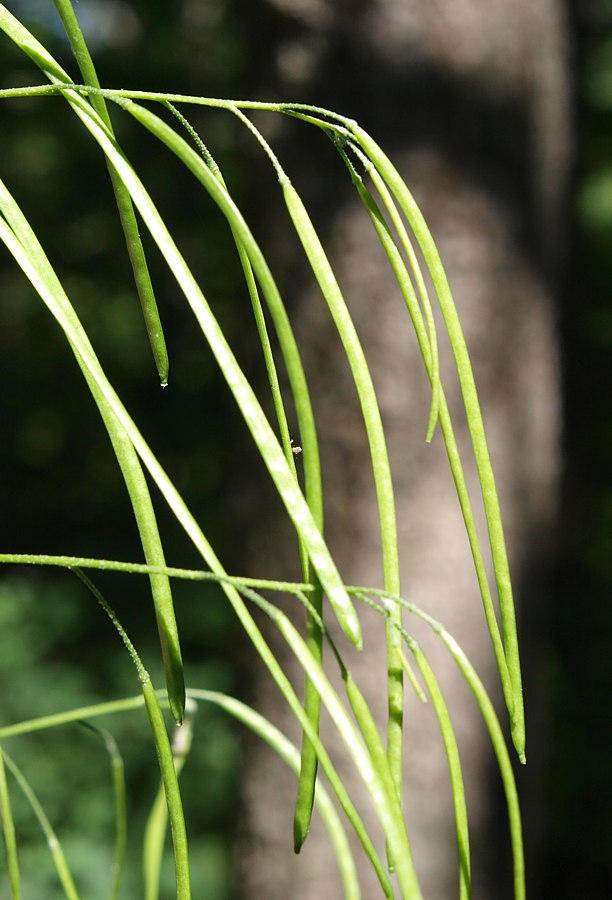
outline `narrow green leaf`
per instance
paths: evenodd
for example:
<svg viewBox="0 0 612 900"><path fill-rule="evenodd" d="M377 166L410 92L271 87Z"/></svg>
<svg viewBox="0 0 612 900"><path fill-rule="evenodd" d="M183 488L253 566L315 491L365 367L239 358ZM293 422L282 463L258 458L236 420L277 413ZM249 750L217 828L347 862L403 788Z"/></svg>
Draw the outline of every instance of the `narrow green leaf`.
<svg viewBox="0 0 612 900"><path fill-rule="evenodd" d="M288 181L282 184L286 204L296 230L339 333L352 372L360 402L370 448L378 504L383 561L384 586L395 585L392 593L399 593L399 558L394 494L385 436L375 391L368 365L354 325L329 261L308 214L297 192ZM390 626L387 631L389 721L388 728L388 753L397 790L401 793L402 775L403 686L402 668L397 656L398 635ZM399 609L394 613L397 620L402 621Z"/></svg>

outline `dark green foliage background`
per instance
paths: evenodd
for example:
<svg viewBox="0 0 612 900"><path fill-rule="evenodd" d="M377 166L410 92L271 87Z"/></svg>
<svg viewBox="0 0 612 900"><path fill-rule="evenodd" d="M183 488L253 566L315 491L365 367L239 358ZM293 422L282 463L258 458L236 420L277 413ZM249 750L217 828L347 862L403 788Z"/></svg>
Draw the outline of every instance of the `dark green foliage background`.
<svg viewBox="0 0 612 900"><path fill-rule="evenodd" d="M557 575L541 626L548 636L548 738L543 789L542 845L530 851L540 859L539 897L604 897L612 878L611 670L610 663L612 560L612 352L612 3L572 3L578 67L577 118L579 129L571 269L563 311L566 465ZM224 386L167 271L145 239L170 351L170 388L162 392L157 382L101 156L60 98L0 102L0 155L3 177L33 223L91 335L105 368L161 459L231 567L236 511L231 478L250 450ZM64 553L139 560L142 556L127 497L103 427L61 333L5 252L0 255L0 545L2 552ZM5 723L139 692L134 670L109 622L75 578L61 572L12 568L0 572L0 715ZM90 38L101 80L108 85L221 96L248 96L251 67L266 61L252 29L256 16L239 2L131 2L127 5L81 1L77 10ZM97 737L77 725L6 743L32 783L63 840L67 855L87 899L106 897L111 857L113 812L108 759ZM255 364L249 344L251 321L227 229L189 180L137 126L113 116L121 141L169 222L247 369ZM233 897L231 841L238 813L239 733L222 715L201 706L197 719L193 752L182 776L193 847L194 895L204 900ZM241 692L248 675L239 664L242 637L216 588L178 582L176 604L190 685ZM124 896L140 896L139 854L144 823L159 782L144 715L139 713L100 722L112 730L125 757L129 788L131 865ZM159 685L161 680L152 606L145 578L97 574L94 579L117 611ZM190 117L220 163L235 195L246 197L251 156L238 125L218 113L192 111ZM26 896L60 897L49 855L28 808L14 792ZM9 5L76 77L76 70L51 0L20 0ZM42 77L4 39L0 44L1 86L42 83ZM199 561L162 506L158 506L169 563L196 566ZM125 16L119 27L104 29L104 9ZM164 871L171 894L171 866Z"/></svg>

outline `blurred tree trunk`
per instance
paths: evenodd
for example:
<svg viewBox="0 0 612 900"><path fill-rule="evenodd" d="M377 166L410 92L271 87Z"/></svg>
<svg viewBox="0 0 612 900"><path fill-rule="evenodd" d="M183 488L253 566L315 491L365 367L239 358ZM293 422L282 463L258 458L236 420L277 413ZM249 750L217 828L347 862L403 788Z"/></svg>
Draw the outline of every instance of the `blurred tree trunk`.
<svg viewBox="0 0 612 900"><path fill-rule="evenodd" d="M244 5L251 39L262 51L253 63L255 96L315 102L357 118L389 153L413 190L441 250L473 358L500 493L523 630L538 617L526 609L538 604L551 549L559 468L559 381L555 316L566 239L563 226L570 145L568 40L562 0L264 0ZM471 560L439 434L426 446L428 390L406 313L359 204L332 163L324 174L325 142L315 145L305 129L283 123L273 141L321 228L371 363L389 437L398 505L404 595L441 620L456 637L497 699L499 693ZM331 323L316 289L306 282L294 247L285 251L286 222L267 195L258 228L276 250L275 272L289 294L319 417L326 495L326 534L345 578L351 583L381 585L380 562L371 471L354 389ZM319 824L315 824L300 857L292 855L292 807L296 783L267 749L254 743L246 754L240 896L270 900L304 900L341 897L336 867ZM446 764L434 715L407 695L405 804L418 872L426 900L457 897L457 863ZM452 664L429 637L410 623L439 675L460 741L471 821L474 861L474 898L504 897L509 865L496 849L507 844L507 830L487 738L476 707ZM240 494L241 507L252 511L258 526L248 540L248 570L300 577L291 540L278 537L273 503L267 508L250 487ZM353 673L385 722L383 628L366 617L366 652L349 656ZM259 707L296 739L297 730L271 681L254 665L253 690ZM528 739L537 771L537 646L527 640ZM517 773L526 809L528 840L537 820L536 779L528 770ZM460 410L451 355L445 351L443 367L451 409ZM364 898L380 897L379 886L366 870L361 878Z"/></svg>

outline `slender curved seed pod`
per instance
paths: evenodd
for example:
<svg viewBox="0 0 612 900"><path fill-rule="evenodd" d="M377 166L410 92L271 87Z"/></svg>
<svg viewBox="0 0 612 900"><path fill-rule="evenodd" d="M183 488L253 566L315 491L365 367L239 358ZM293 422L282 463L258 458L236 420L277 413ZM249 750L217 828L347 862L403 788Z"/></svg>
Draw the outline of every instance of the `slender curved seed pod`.
<svg viewBox="0 0 612 900"><path fill-rule="evenodd" d="M514 900L525 900L526 891L525 884L525 867L520 806L513 770L501 727L492 703L477 673L455 640L445 629L440 628L438 633L449 650L477 700L492 742L496 756L506 799L513 858Z"/></svg>
<svg viewBox="0 0 612 900"><path fill-rule="evenodd" d="M410 279L398 248L382 215L360 178L356 183L361 197L392 267L412 320L427 374L433 385L438 381L438 389L432 388L432 403L428 435L431 429L432 414L439 418L443 437L470 545L487 624L491 638L506 702L509 710L513 707L513 687L509 679L506 657L493 604L487 575L466 482L447 403L436 366L432 345L432 328L426 329L422 314ZM401 233L402 223L397 221L397 209L377 171L370 163L369 171L383 199L392 219Z"/></svg>
<svg viewBox="0 0 612 900"><path fill-rule="evenodd" d="M77 359L107 430L130 497L146 560L149 564L163 569L165 565L165 556L149 491L141 464L129 438L106 403L102 393L77 354ZM185 702L185 689L184 674L178 629L175 616L170 579L163 573L150 575L150 581L163 661L170 708L175 722L180 723L183 717Z"/></svg>
<svg viewBox="0 0 612 900"><path fill-rule="evenodd" d="M488 732L497 759L507 804L513 860L513 868L515 900L525 900L525 869L521 814L515 778L503 733L496 712L483 684L474 668L457 642L446 630L443 625L418 607L401 597L390 598L382 591L369 588L357 588L349 587L351 594L372 605L365 595L371 594L382 600L383 608L378 611L388 616L388 602L398 603L405 609L427 623L446 646L459 670L468 684L477 702ZM412 648L414 641L402 630L403 637Z"/></svg>
<svg viewBox="0 0 612 900"><path fill-rule="evenodd" d="M247 250L236 232L232 229L247 282L262 347L285 452L291 467L296 468L277 374L264 316ZM315 798L316 780L318 763L314 746L304 733L302 739L299 774L293 826L294 852L299 853L309 832ZM316 466L308 471L305 486L305 496L319 530L323 533L323 506L321 476L317 451ZM314 591L310 598L315 613L321 618L323 611L323 593L315 572L309 564L308 556L303 541L298 539L304 579L313 585ZM306 676L304 707L310 722L318 734L321 706L321 697L310 679ZM306 640L311 653L321 664L323 657L323 632L314 617L307 612L306 621ZM306 454L310 452L310 445L304 441Z"/></svg>
<svg viewBox="0 0 612 900"><path fill-rule="evenodd" d="M328 259L308 214L296 190L288 180L282 185L286 204L294 225L339 333L353 375L359 398L369 443L378 504L383 561L384 584L398 586L392 593L399 593L399 558L394 493L385 436L375 391L365 356L349 312ZM388 728L388 753L397 790L401 794L402 772L403 671L396 652L401 641L396 630L388 626L387 631L389 721ZM401 614L398 608L393 615L396 620L401 622Z"/></svg>
<svg viewBox="0 0 612 900"><path fill-rule="evenodd" d="M441 387L437 333L435 322L427 289L416 254L396 207L392 202L384 184L377 171L368 158L356 147L352 147L371 177L383 199L407 255L421 298L423 312L427 325L430 361L432 394L426 441L431 443L439 414L439 404ZM409 309L413 306L420 310L412 282L390 231L373 198L362 180L342 153L349 167L352 179L390 261L399 286Z"/></svg>
<svg viewBox="0 0 612 900"><path fill-rule="evenodd" d="M290 467L295 470L295 459L277 372L264 314L247 248L235 228L231 227L232 233L243 269L258 332L280 432L281 443ZM302 740L300 770L294 817L294 852L299 853L309 831L315 797L317 758L314 748L307 736L303 733ZM314 464L307 468L305 482L305 496L319 529L323 534L323 509L321 475L318 460L318 449L315 447ZM314 571L310 565L306 549L302 540L298 537L299 548L304 580L310 580L315 590L311 596L311 604L320 621L323 611L323 600L321 587ZM217 164L197 133L186 118L170 103L166 103L168 107L190 133L210 169L226 191L227 187ZM304 704L307 716L318 734L321 704L320 696L310 679L306 676ZM313 616L308 612L306 617L307 643L313 655L321 662L323 654L323 633ZM306 456L311 457L312 441L305 440ZM286 360L293 353L289 347L289 353L284 351ZM242 121L250 124L242 114L237 112ZM281 349L285 349L281 338Z"/></svg>
<svg viewBox="0 0 612 900"><path fill-rule="evenodd" d="M513 742L521 761L525 760L525 730L520 659L511 581L498 497L473 373L463 333L446 275L437 249L423 217L405 183L382 149L356 122L351 129L354 138L373 163L397 200L416 237L430 272L445 321L454 355L461 388L481 486L493 562L498 590L504 640L504 647L510 681L512 686L512 703L509 709Z"/></svg>
<svg viewBox="0 0 612 900"><path fill-rule="evenodd" d="M378 735L378 750L367 746L345 710L324 671L315 665L307 650L305 643L295 628L284 614L267 603L266 609L300 663L308 673L320 692L322 700L332 720L339 731L372 799L375 810L384 831L389 853L389 857L393 859L403 897L413 900L422 900L405 826L399 803L399 797L388 759ZM377 729L366 709L359 707L360 716L369 737L374 741L372 729ZM352 701L359 706L359 694L353 690ZM384 767L379 757L379 749L384 760Z"/></svg>
<svg viewBox="0 0 612 900"><path fill-rule="evenodd" d="M148 336L161 384L164 388L168 382L169 361L162 326L131 199L121 180L117 175L112 165L108 162L108 168L130 259ZM53 0L64 25L74 54L85 84L100 88L97 73L72 5L71 0ZM91 103L111 134L114 133L104 98L101 94L91 92Z"/></svg>

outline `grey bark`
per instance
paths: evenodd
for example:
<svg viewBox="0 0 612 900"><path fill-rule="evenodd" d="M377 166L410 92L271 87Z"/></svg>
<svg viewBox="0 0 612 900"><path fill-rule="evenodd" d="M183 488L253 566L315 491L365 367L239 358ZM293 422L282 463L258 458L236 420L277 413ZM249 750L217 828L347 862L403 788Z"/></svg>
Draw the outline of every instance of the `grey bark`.
<svg viewBox="0 0 612 900"><path fill-rule="evenodd" d="M325 0L270 0L251 6L263 56L256 61L259 95L312 101L355 116L388 151L416 196L440 249L471 350L501 499L519 608L536 603L551 548L559 467L559 383L555 307L564 250L563 214L570 147L568 39L561 0L360 0L332 3ZM440 436L424 444L429 394L409 320L356 197L342 188L340 175L323 175L313 144L296 141L296 127L275 131L275 144L322 226L330 253L371 364L388 433L397 497L404 594L443 622L461 644L498 702L499 691L472 564ZM276 252L275 271L288 292L314 395L321 436L326 494L326 534L346 581L380 586L380 552L370 464L354 389L333 328L317 290L305 278L295 246ZM254 743L244 758L240 896L275 900L341 897L336 865L317 821L299 858L293 855L291 829L295 782L268 750ZM426 900L447 900L457 895L457 864L446 764L432 710L420 707L407 689L406 712L405 805L418 873ZM451 661L427 633L410 622L440 679L457 731L464 767L474 855L474 897L503 897L507 867L496 848L508 840L487 738L477 709ZM266 507L252 487L240 495L240 506L257 518L257 526L247 538L247 569L297 577L294 548L273 503ZM348 655L353 673L384 724L384 632L376 617L365 615L366 653ZM253 694L258 707L297 741L299 732L266 674L254 664ZM260 226L273 246L284 248L287 226L274 207ZM322 728L350 785L363 797L345 754L325 721ZM443 346L443 374L455 415L461 409L451 355ZM382 896L370 870L360 861L363 897ZM528 810L534 781L520 771L518 780ZM286 660L286 650L270 635L276 650ZM461 443L467 448L465 429L458 426Z"/></svg>

